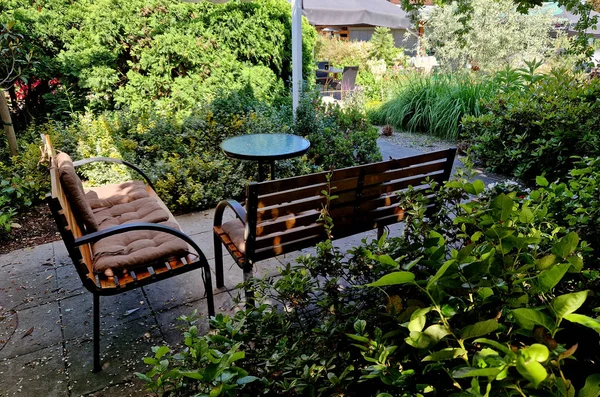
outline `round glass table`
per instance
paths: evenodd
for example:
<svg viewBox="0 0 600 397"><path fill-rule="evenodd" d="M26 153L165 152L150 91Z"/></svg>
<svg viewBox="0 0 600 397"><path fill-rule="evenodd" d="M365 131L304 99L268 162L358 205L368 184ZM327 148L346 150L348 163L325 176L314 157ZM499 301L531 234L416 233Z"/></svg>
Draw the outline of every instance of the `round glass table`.
<svg viewBox="0 0 600 397"><path fill-rule="evenodd" d="M304 138L300 136L289 134L248 134L234 137L227 139L221 143L221 148L227 156L237 159L259 161L259 181L263 181L265 177L263 170L263 165L270 164L271 175L271 179L275 179L275 161L300 156L308 151L310 147L310 142Z"/></svg>

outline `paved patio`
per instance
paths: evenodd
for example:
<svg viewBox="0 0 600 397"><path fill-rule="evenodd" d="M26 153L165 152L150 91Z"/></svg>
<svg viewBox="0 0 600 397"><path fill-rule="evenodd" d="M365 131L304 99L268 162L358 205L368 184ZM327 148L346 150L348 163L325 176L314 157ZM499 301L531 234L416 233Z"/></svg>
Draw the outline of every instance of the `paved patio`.
<svg viewBox="0 0 600 397"><path fill-rule="evenodd" d="M92 295L83 289L62 241L10 252L0 258L0 396L146 396L142 383L132 374L137 371L144 372L148 369L141 359L151 353L151 346L167 344L175 347L181 340L181 332L175 328L178 316L190 314L196 308L200 314L207 314L200 269L195 271L116 296L101 298L101 356L103 371L97 374L92 373ZM214 250L212 244L212 229L213 209L177 217L182 229L197 242L213 267L214 282ZM237 309L232 299L239 293L234 287L242 281L242 273L226 254L224 260L226 270L225 289L215 291L215 308L219 313L233 313ZM296 257L312 250L306 250L257 263L256 271L258 275L275 274L277 267L293 262ZM379 145L385 160L419 154L419 150L403 148L380 140ZM337 245L343 249L351 247L367 236L375 236L375 231L337 241ZM482 179L488 183L499 178L482 174ZM206 331L208 324L205 317L202 325Z"/></svg>

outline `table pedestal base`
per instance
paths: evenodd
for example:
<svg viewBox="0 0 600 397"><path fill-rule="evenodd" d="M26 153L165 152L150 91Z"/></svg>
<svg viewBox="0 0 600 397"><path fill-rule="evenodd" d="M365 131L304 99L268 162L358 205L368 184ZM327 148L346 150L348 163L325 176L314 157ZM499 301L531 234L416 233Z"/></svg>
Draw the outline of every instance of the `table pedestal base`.
<svg viewBox="0 0 600 397"><path fill-rule="evenodd" d="M270 176L271 180L275 180L275 162L273 161L268 161L266 162L260 161L258 165L258 181L261 182L265 180L266 178L265 172L264 168L270 165Z"/></svg>

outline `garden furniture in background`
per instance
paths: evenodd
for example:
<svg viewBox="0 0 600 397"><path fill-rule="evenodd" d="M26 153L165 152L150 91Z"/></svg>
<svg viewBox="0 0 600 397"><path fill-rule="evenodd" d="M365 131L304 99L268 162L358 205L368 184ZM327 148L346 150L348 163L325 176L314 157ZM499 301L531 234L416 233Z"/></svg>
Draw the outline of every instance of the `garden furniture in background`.
<svg viewBox="0 0 600 397"><path fill-rule="evenodd" d="M259 183L253 182L247 186L245 208L235 200L225 200L219 203L216 209L214 221L214 239L216 282L218 289L224 286L222 243L238 265L243 271L245 281L251 278L255 262L312 246L328 237L328 232L324 225L322 211L325 205L334 225L333 236L337 239L368 231L377 228L380 236L383 232L384 226L401 222L405 215L397 193L412 186L419 190L429 187L427 178L438 183L448 180L452 169L456 148L426 154L347 168L308 175ZM236 219L222 223L224 212L228 208L234 211ZM329 202L328 191L337 197ZM246 290L247 302L253 298Z"/></svg>
<svg viewBox="0 0 600 397"><path fill-rule="evenodd" d="M156 194L148 177L136 166L121 160L109 158L93 158L73 162L66 153L55 153L48 135L42 135L45 159L49 161L51 191L46 198L63 241L85 288L93 294L93 336L94 346L93 371L97 372L101 370L99 351L100 347L100 314L99 297L118 294L202 267L209 316L215 316L210 268L203 253L195 242L182 231L174 217ZM81 181L75 171L75 167L99 161L122 164L138 172L147 182L131 181L84 190Z"/></svg>
<svg viewBox="0 0 600 397"><path fill-rule="evenodd" d="M327 83L328 77L329 75L328 70L330 66L329 62L327 61L319 61L321 62L317 62L316 79L316 84L325 86Z"/></svg>
<svg viewBox="0 0 600 397"><path fill-rule="evenodd" d="M343 100L346 94L353 92L356 88L356 79L358 71L359 66L345 66L342 72L342 77L341 81L334 79L330 84L332 88L331 90L324 91L323 95L333 96L336 100Z"/></svg>
<svg viewBox="0 0 600 397"><path fill-rule="evenodd" d="M325 75L325 78L322 84L322 90L324 91L328 89L336 80L337 79L339 79L339 74L343 74L344 70L344 69L335 68L330 66L326 69L318 69L317 72Z"/></svg>
<svg viewBox="0 0 600 397"><path fill-rule="evenodd" d="M249 134L234 137L227 139L221 143L221 148L227 156L238 159L258 161L259 165L259 174L258 178L259 182L264 181L265 177L263 167L270 164L270 170L271 180L275 179L275 161L292 158L300 156L308 151L310 147L310 142L301 136L290 134Z"/></svg>

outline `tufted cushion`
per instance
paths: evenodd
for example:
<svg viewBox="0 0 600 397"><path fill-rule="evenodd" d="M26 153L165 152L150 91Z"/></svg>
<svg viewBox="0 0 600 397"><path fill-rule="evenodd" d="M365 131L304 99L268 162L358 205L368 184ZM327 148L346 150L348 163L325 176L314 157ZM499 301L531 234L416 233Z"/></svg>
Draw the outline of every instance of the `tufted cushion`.
<svg viewBox="0 0 600 397"><path fill-rule="evenodd" d="M87 232L93 232L98 230L98 226L91 208L85 197L82 183L75 171L71 158L65 153L60 152L56 157L60 180L62 186L67 196L75 214L85 226Z"/></svg>
<svg viewBox="0 0 600 397"><path fill-rule="evenodd" d="M114 205L110 207L95 209L94 214L100 231L109 227L121 225L128 222L140 222L159 223L169 220L169 214L159 204L154 198L146 197L127 203Z"/></svg>
<svg viewBox="0 0 600 397"><path fill-rule="evenodd" d="M141 198L145 198L149 196L145 183L141 181L129 181L123 183L106 185L98 187L93 187L86 190L85 196L92 209L111 207L115 205L128 203Z"/></svg>
<svg viewBox="0 0 600 397"><path fill-rule="evenodd" d="M93 262L94 272L99 273L109 270L126 269L167 260L174 257L179 258L188 254L189 252L187 243L180 239L172 235L166 233L146 230L139 230L111 236L92 244ZM161 222L160 224L179 229L177 223L167 222Z"/></svg>
<svg viewBox="0 0 600 397"><path fill-rule="evenodd" d="M246 241L245 236L245 227L241 221L237 217L236 219L226 222L221 226L222 230L228 235L230 239L237 248L241 253L245 253L245 245Z"/></svg>

